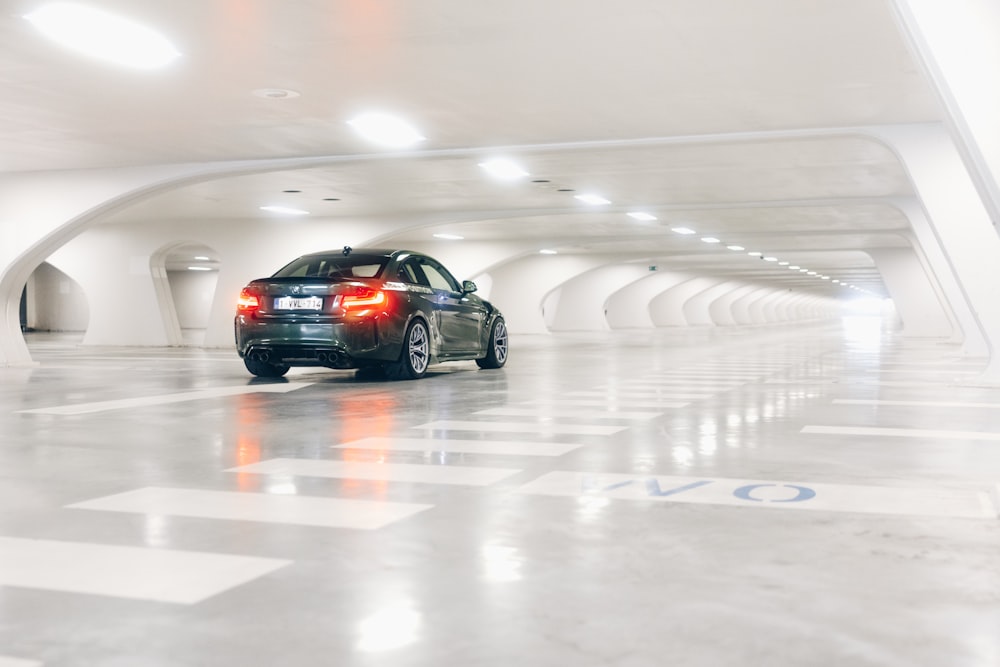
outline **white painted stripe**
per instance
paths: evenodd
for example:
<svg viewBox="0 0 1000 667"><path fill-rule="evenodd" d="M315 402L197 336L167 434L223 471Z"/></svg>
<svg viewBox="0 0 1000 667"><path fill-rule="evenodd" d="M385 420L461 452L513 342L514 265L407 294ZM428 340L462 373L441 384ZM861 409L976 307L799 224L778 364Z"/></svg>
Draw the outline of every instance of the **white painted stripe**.
<svg viewBox="0 0 1000 667"><path fill-rule="evenodd" d="M685 380L722 381L740 379L756 379L762 377L765 373L753 372L715 371L703 371L701 372L673 373L663 373L646 376L644 378L661 380L666 379Z"/></svg>
<svg viewBox="0 0 1000 667"><path fill-rule="evenodd" d="M658 476L646 477L627 474L599 474L557 471L547 474L519 488L520 493L593 499L601 498L720 505L757 508L789 509L878 514L993 519L997 518L997 509L987 492L975 489L963 490L821 484L760 480Z"/></svg>
<svg viewBox="0 0 1000 667"><path fill-rule="evenodd" d="M286 393L312 385L312 383L294 382L282 382L266 384L243 385L232 387L219 387L180 393L125 399L24 410L18 412L32 414L71 415L87 414L107 411L160 405L222 397L258 393Z"/></svg>
<svg viewBox="0 0 1000 667"><path fill-rule="evenodd" d="M230 469L226 472L236 472L330 478L459 485L470 486L486 486L521 472L521 469L388 463L358 461L321 460L278 458Z"/></svg>
<svg viewBox="0 0 1000 667"><path fill-rule="evenodd" d="M606 390L583 390L570 392L566 395L573 397L599 397L610 401L615 400L624 401L658 399L664 399L670 401L681 400L679 401L706 399L714 397L712 393L683 393L665 392L652 389L642 390L608 389Z"/></svg>
<svg viewBox="0 0 1000 667"><path fill-rule="evenodd" d="M791 379L769 379L763 381L770 384L788 384L811 385L829 384L850 385L859 385L868 387L887 386L885 387L938 388L952 386L950 383L944 382L920 381L878 381L862 378L840 377L842 378L813 378Z"/></svg>
<svg viewBox="0 0 1000 667"><path fill-rule="evenodd" d="M437 431L456 430L487 432L530 433L543 434L588 435L611 435L626 430L626 427L599 425L578 425L556 424L550 422L516 423L503 422L442 420L419 425L412 428Z"/></svg>
<svg viewBox="0 0 1000 667"><path fill-rule="evenodd" d="M992 432L941 430L879 427L854 427L815 425L810 425L802 428L800 432L806 434L842 435L857 436L879 436L952 440L977 440L1000 441L1000 433Z"/></svg>
<svg viewBox="0 0 1000 667"><path fill-rule="evenodd" d="M11 657L9 656L0 656L0 667L40 667L44 664L41 662Z"/></svg>
<svg viewBox="0 0 1000 667"><path fill-rule="evenodd" d="M832 400L832 404L845 405L895 406L918 407L963 408L975 408L1000 409L1000 403L967 402L927 401L881 400L843 399Z"/></svg>
<svg viewBox="0 0 1000 667"><path fill-rule="evenodd" d="M664 414L657 412L614 410L607 406L606 411L562 409L549 406L540 406L531 408L501 407L479 410L473 414L482 415L520 417L551 418L590 419L650 420L660 417Z"/></svg>
<svg viewBox="0 0 1000 667"><path fill-rule="evenodd" d="M747 384L746 382L723 382L708 379L696 380L641 379L635 379L622 382L611 385L610 384L600 385L606 387L642 387L649 386L664 387L693 386L699 390L724 389L728 389L738 387Z"/></svg>
<svg viewBox="0 0 1000 667"><path fill-rule="evenodd" d="M98 595L181 604L194 604L288 565L291 561L247 556L69 542L0 537L0 585L24 588Z"/></svg>
<svg viewBox="0 0 1000 667"><path fill-rule="evenodd" d="M572 398L565 398L561 399L545 399L534 401L524 401L518 404L523 405L561 407L603 407L611 410L630 409L650 409L657 410L661 409L682 408L688 406L689 402L652 401L629 399L616 400L612 399L597 400L585 398L576 399ZM700 399L708 396L699 396Z"/></svg>
<svg viewBox="0 0 1000 667"><path fill-rule="evenodd" d="M431 505L275 494L150 487L73 504L68 508L119 512L299 525L366 530L375 530L428 509Z"/></svg>
<svg viewBox="0 0 1000 667"><path fill-rule="evenodd" d="M580 448L580 445L574 444L532 441L501 441L446 439L390 437L369 437L332 446L336 448L372 450L379 451L406 451L486 454L553 457L560 456Z"/></svg>
<svg viewBox="0 0 1000 667"><path fill-rule="evenodd" d="M980 371L972 371L945 369L896 369L872 368L865 371L870 374L914 374L936 376L944 375L960 377L961 376L974 376L980 374Z"/></svg>

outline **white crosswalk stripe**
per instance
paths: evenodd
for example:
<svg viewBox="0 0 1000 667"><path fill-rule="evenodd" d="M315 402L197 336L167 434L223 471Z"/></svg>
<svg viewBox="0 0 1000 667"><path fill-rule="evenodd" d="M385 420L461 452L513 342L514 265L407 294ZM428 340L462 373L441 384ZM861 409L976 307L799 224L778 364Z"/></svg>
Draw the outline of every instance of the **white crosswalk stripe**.
<svg viewBox="0 0 1000 667"><path fill-rule="evenodd" d="M443 484L469 486L486 486L521 472L521 469L460 466L452 466L354 461L278 458L229 469L228 472L235 472L278 475L420 483Z"/></svg>
<svg viewBox="0 0 1000 667"><path fill-rule="evenodd" d="M425 451L440 452L554 457L579 449L580 445L539 441L497 441L423 438L387 437L369 437L332 446L337 448L385 451Z"/></svg>
<svg viewBox="0 0 1000 667"><path fill-rule="evenodd" d="M194 604L289 565L292 561L248 556L47 540L0 537L0 585L64 592L88 594L180 604Z"/></svg>
<svg viewBox="0 0 1000 667"><path fill-rule="evenodd" d="M365 530L377 529L431 508L432 505L277 494L150 487L73 504L70 508L170 516L246 521Z"/></svg>
<svg viewBox="0 0 1000 667"><path fill-rule="evenodd" d="M441 420L415 426L412 428L434 431L460 430L465 431L552 434L579 435L611 435L626 430L626 427L599 425L581 425L557 424L546 422L517 423L481 421Z"/></svg>
<svg viewBox="0 0 1000 667"><path fill-rule="evenodd" d="M544 406L538 406L528 408L502 407L480 410L473 413L478 415L524 417L543 417L581 419L609 419L632 420L648 420L663 416L658 412L615 410L600 411L594 410L577 410Z"/></svg>

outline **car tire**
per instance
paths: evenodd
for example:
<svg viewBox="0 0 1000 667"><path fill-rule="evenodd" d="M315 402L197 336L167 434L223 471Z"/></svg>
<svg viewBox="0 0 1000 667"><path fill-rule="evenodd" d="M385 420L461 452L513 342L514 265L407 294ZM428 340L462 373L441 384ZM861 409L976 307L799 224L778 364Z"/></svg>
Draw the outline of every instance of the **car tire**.
<svg viewBox="0 0 1000 667"><path fill-rule="evenodd" d="M483 369L498 369L504 366L506 362L508 354L508 332L503 318L497 317L491 327L486 357L476 360L477 365Z"/></svg>
<svg viewBox="0 0 1000 667"><path fill-rule="evenodd" d="M415 319L407 326L399 361L384 365L387 378L394 380L410 380L422 378L426 373L430 360L430 337L426 323L421 319Z"/></svg>
<svg viewBox="0 0 1000 667"><path fill-rule="evenodd" d="M244 363L248 371L252 374L258 377L269 378L278 378L284 376L289 370L289 366L282 364L274 364L262 361L257 361L245 356Z"/></svg>

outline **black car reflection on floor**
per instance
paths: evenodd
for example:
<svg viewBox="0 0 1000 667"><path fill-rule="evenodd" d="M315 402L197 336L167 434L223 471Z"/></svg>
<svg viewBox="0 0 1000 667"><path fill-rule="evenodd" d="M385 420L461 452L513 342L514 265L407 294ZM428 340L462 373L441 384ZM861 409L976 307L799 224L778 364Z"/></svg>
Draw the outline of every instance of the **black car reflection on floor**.
<svg viewBox="0 0 1000 667"><path fill-rule="evenodd" d="M476 284L468 280L460 284L441 263L426 255L406 250L345 249L311 254L297 258L270 277L253 280L240 292L235 324L236 349L251 374L263 377L281 377L293 366L320 366L338 369L380 367L390 379L414 379L423 377L431 363L458 360L475 360L481 368L499 369L507 362L508 334L502 314L489 302L475 295Z"/></svg>

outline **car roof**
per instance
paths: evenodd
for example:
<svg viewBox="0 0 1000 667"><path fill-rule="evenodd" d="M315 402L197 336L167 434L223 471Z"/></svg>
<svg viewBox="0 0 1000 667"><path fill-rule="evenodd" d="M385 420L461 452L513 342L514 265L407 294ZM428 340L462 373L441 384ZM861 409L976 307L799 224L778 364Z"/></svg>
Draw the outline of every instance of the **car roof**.
<svg viewBox="0 0 1000 667"><path fill-rule="evenodd" d="M421 255L424 254L402 249L364 248L351 248L349 255L365 255L389 257L393 257L402 253ZM336 255L344 255L343 248L324 251L308 253L302 256L306 257Z"/></svg>

